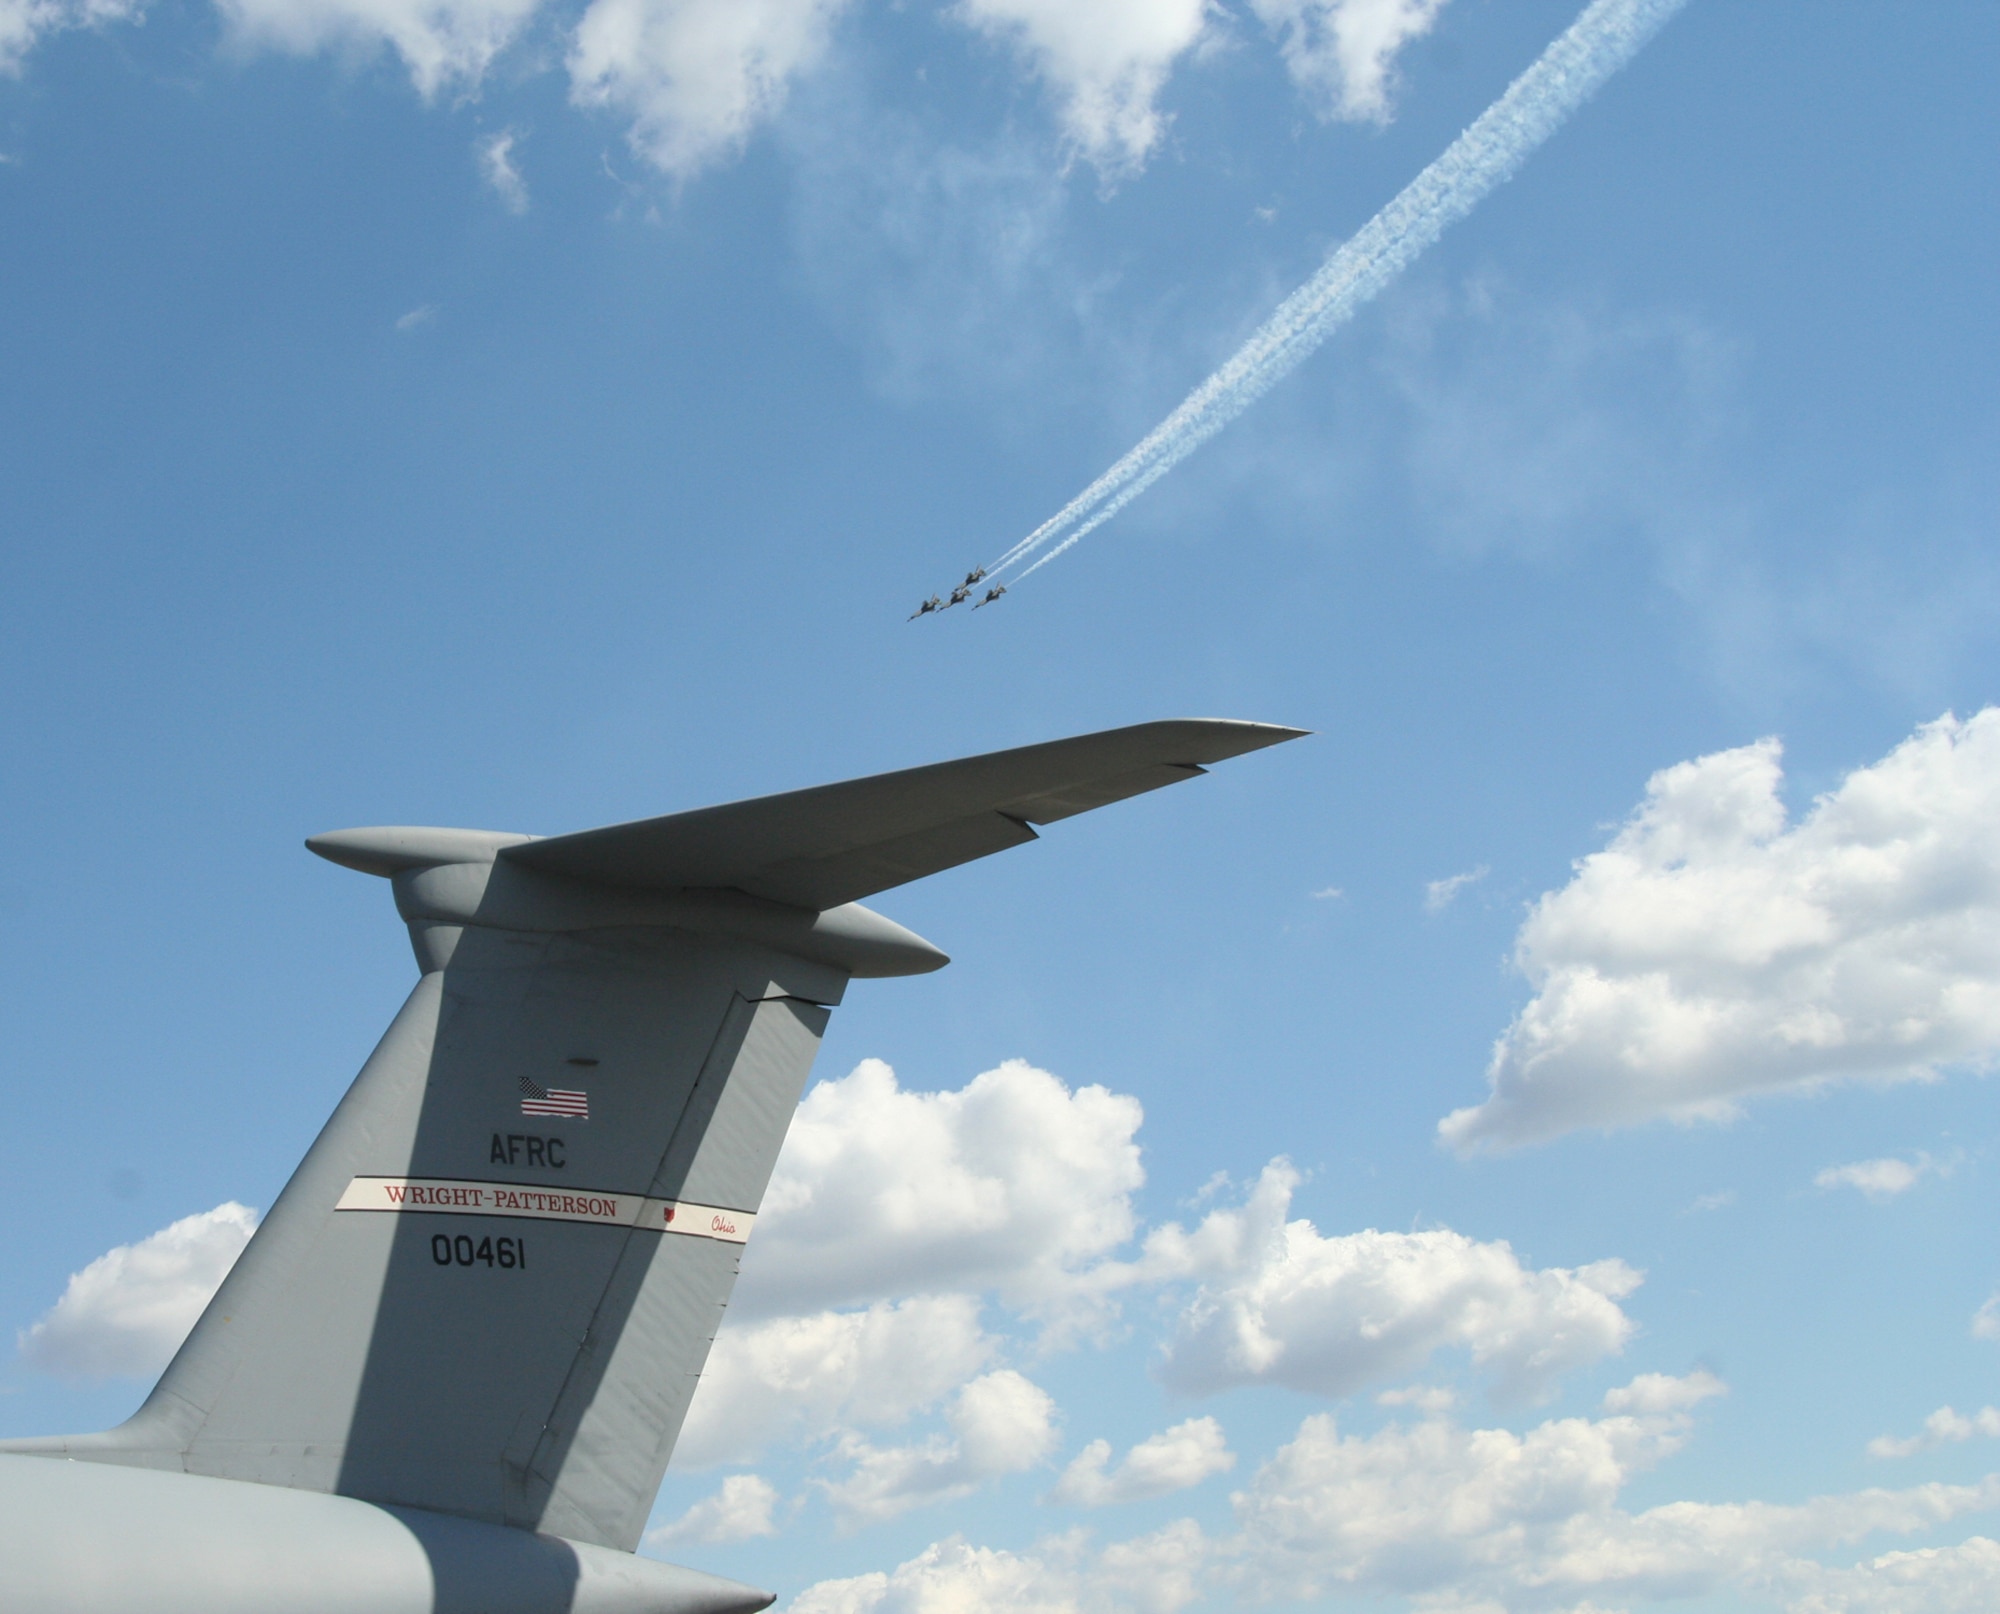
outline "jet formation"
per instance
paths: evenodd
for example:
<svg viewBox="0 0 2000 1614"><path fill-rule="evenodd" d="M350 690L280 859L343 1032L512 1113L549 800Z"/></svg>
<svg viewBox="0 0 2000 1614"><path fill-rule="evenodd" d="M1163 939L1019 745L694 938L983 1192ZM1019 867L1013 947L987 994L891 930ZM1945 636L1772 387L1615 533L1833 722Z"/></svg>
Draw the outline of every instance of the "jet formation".
<svg viewBox="0 0 2000 1614"><path fill-rule="evenodd" d="M977 566L966 575L962 583L954 588L947 599L934 594L922 602L907 620L912 620L952 608L968 599L978 583L985 579L988 574L985 566ZM991 604L1007 591L1005 587L996 585L974 605L974 609Z"/></svg>

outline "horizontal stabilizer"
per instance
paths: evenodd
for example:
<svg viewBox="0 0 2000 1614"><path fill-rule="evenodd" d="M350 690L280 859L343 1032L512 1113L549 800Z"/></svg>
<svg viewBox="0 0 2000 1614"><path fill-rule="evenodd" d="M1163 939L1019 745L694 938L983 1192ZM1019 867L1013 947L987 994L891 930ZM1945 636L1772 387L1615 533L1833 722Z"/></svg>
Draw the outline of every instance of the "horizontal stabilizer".
<svg viewBox="0 0 2000 1614"><path fill-rule="evenodd" d="M1306 731L1245 721L1172 719L508 846L498 854L510 863L602 884L659 891L725 887L800 907L823 911L1037 838L1031 825L1046 824L1198 775L1206 765L1297 737Z"/></svg>
<svg viewBox="0 0 2000 1614"><path fill-rule="evenodd" d="M1199 774L1205 765L1293 738L1301 731L1243 722L1170 720L553 838L442 827L375 826L313 837L315 853L386 879L414 944L422 978L139 1412L115 1431L0 1445L10 1451L314 1492L563 1538L556 1557L590 1567L589 1546L631 1552L639 1543L827 1022L850 979L936 969L945 955L855 899L1029 840L1042 825ZM713 1614L759 1606L762 1593L686 1578L667 1594L559 1606ZM502 1600L440 1592L434 1607L498 1613ZM0 1567L0 1608L15 1590Z"/></svg>

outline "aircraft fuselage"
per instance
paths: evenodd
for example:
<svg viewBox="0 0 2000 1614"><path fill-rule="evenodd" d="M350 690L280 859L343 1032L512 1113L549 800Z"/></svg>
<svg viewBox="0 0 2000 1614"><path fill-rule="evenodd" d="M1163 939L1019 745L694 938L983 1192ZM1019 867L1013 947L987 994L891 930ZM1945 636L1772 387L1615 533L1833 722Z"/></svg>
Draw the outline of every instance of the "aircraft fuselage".
<svg viewBox="0 0 2000 1614"><path fill-rule="evenodd" d="M501 1526L290 1488L53 1457L0 1454L0 1604L11 1614L749 1614L771 1600L753 1588L622 1552Z"/></svg>

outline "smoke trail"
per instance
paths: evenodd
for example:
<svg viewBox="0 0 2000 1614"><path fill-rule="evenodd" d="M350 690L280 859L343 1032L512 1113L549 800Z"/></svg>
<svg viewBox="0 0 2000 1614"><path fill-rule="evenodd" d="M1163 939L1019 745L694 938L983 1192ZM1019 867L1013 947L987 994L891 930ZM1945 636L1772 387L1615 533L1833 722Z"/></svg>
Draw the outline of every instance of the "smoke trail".
<svg viewBox="0 0 2000 1614"><path fill-rule="evenodd" d="M1576 21L1440 156L1332 256L1245 344L1145 438L1077 497L987 568L992 574L1016 565L1059 536L1063 541L1019 574L1023 578L1046 564L1114 515L1266 393L1505 179L1617 70L1628 62L1686 0L1592 0Z"/></svg>

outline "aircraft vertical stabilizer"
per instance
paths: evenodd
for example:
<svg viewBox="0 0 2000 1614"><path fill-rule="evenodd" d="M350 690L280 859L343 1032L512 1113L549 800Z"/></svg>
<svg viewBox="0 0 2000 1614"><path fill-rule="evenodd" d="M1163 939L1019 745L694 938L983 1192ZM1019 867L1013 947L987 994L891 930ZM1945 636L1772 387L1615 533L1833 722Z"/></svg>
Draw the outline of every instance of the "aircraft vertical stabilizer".
<svg viewBox="0 0 2000 1614"><path fill-rule="evenodd" d="M389 878L420 963L418 984L141 1411L105 1435L0 1443L0 1448L324 1492L521 1528L628 1551L637 1545L827 1020L850 979L935 970L945 955L857 899L1030 839L1041 825L1201 773L1203 765L1293 737L1298 731L1237 722L1164 722L555 838L415 827L337 832L307 843L332 861Z"/></svg>

